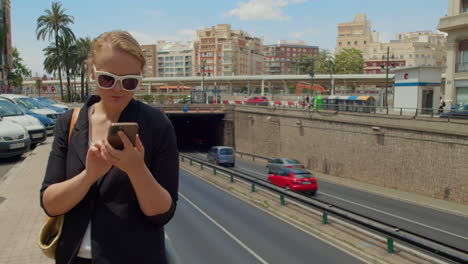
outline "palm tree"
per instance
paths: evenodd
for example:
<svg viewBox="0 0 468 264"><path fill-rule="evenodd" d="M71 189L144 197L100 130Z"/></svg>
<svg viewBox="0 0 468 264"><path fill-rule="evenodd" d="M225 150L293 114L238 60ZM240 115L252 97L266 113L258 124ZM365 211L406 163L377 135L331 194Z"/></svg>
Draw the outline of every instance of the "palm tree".
<svg viewBox="0 0 468 264"><path fill-rule="evenodd" d="M88 87L88 78L86 78L86 94L85 91L85 77L87 77L87 71L88 73L87 65L86 61L89 55L91 47L92 41L89 37L85 37L87 38L80 38L76 41L77 51L76 63L79 67L79 71L81 79L81 98L84 102L85 94L87 98L89 94Z"/></svg>
<svg viewBox="0 0 468 264"><path fill-rule="evenodd" d="M71 88L71 83L70 78L73 72L73 68L75 64L75 58L77 54L75 42L60 36L58 38L58 47L56 44L52 44L47 47L43 50L45 54L44 67L47 72L50 73L63 69L66 75L67 79L67 101L71 101L69 100L72 99Z"/></svg>
<svg viewBox="0 0 468 264"><path fill-rule="evenodd" d="M45 10L45 15L40 16L37 20L36 36L38 40L40 39L44 40L47 36L50 42L53 36L55 41L55 46L58 47L59 45L58 41L60 36L63 36L64 38L74 40L75 36L74 34L68 26L71 22L72 25L74 22L74 18L64 12L67 10L62 8L62 4L59 2L53 2L51 10ZM60 83L60 87L62 100L64 100L62 80L61 71L61 63L57 65L57 69ZM61 57L59 48L56 50L56 59Z"/></svg>

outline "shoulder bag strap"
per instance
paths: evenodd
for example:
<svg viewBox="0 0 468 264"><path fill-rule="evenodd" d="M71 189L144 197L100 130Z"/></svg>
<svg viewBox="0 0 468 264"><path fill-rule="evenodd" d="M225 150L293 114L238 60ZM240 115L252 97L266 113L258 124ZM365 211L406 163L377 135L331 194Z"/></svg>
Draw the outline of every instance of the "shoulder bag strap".
<svg viewBox="0 0 468 264"><path fill-rule="evenodd" d="M80 108L75 108L74 107L73 112L70 122L68 137L68 142L70 142L71 137L76 121L77 120Z"/></svg>

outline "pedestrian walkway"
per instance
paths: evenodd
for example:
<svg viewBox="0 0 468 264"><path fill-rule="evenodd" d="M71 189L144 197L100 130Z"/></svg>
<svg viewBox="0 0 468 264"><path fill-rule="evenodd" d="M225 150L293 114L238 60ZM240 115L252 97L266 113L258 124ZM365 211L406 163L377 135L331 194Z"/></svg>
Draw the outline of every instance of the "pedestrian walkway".
<svg viewBox="0 0 468 264"><path fill-rule="evenodd" d="M55 262L44 256L37 246L37 239L40 228L45 219L45 215L39 204L39 190L44 176L52 139L50 137L44 144L40 145L33 151L26 154L27 158L10 169L0 182L0 264L50 264Z"/></svg>

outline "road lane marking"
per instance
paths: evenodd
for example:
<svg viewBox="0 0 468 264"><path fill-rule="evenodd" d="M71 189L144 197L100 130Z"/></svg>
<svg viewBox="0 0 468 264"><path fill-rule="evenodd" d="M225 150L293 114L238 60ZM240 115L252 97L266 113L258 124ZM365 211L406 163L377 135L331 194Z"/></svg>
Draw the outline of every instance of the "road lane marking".
<svg viewBox="0 0 468 264"><path fill-rule="evenodd" d="M320 191L320 194L323 194L331 197L335 199L339 200L365 208L371 210L375 211L382 214L390 216L415 224L431 229L447 234L453 236L466 240L468 240L468 237L466 237L452 233L448 231L443 230L436 227L431 226L402 217L389 213L386 212L375 208L360 204L347 200L341 198L324 192Z"/></svg>
<svg viewBox="0 0 468 264"><path fill-rule="evenodd" d="M468 240L468 237L466 237L443 230L436 227L430 226L410 219L399 216L368 206L347 200L344 199L321 191L320 190L320 194L323 194L336 199L339 200L358 206L386 215L394 217L398 219L430 229L452 236L457 237L464 240ZM244 168L240 167L236 168L239 170L244 170L258 175L265 176L265 175L259 172ZM260 168L260 165L247 161L242 161L244 162L259 166Z"/></svg>
<svg viewBox="0 0 468 264"><path fill-rule="evenodd" d="M179 191L179 195L184 199L196 209L209 220L219 228L230 237L237 243L252 255L256 258L259 262L267 264L268 262L266 261L258 255L241 241L231 233L215 220L212 218L194 203L189 199L181 193Z"/></svg>

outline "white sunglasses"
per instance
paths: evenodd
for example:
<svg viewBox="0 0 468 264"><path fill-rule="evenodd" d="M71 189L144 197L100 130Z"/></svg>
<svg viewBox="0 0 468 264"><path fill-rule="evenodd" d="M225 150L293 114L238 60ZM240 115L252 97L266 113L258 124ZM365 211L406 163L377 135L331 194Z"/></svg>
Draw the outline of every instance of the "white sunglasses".
<svg viewBox="0 0 468 264"><path fill-rule="evenodd" d="M95 65L93 65L97 87L103 89L112 89L118 81L121 81L121 89L128 91L135 91L137 87L138 87L142 80L142 75L128 75L120 76L107 72L101 71L97 71Z"/></svg>

